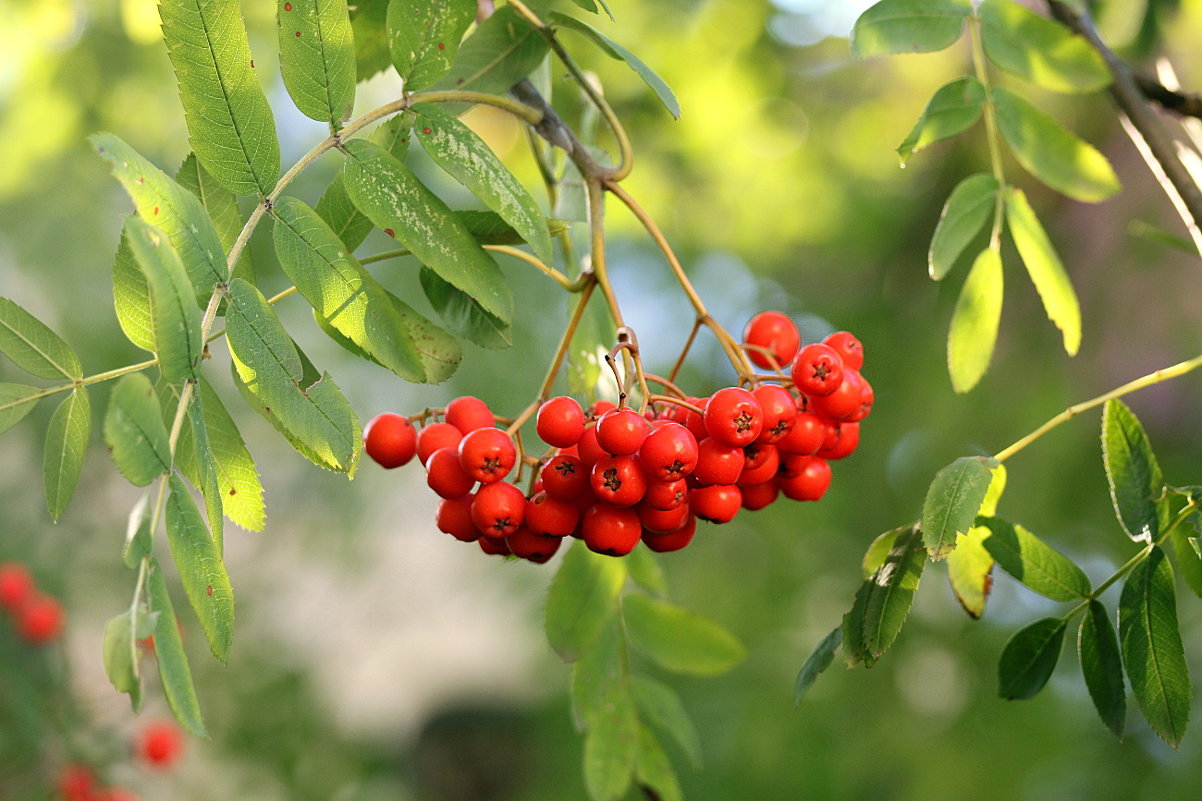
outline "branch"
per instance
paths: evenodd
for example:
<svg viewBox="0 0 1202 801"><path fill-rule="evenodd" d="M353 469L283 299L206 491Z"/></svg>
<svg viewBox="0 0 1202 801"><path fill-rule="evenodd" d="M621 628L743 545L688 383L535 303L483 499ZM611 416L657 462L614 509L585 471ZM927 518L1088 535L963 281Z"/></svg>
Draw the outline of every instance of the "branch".
<svg viewBox="0 0 1202 801"><path fill-rule="evenodd" d="M1134 78L1139 89L1146 98L1177 114L1202 119L1202 95L1185 93L1168 88L1155 79L1145 75L1136 74Z"/></svg>

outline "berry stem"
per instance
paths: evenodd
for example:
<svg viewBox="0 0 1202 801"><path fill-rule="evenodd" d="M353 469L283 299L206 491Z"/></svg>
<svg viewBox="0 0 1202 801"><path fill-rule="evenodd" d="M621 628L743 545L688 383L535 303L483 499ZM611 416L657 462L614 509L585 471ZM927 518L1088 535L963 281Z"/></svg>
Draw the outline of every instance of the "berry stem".
<svg viewBox="0 0 1202 801"><path fill-rule="evenodd" d="M648 400L652 403L666 403L680 406L700 414L704 414L704 410L696 405L678 397L666 395L651 395Z"/></svg>
<svg viewBox="0 0 1202 801"><path fill-rule="evenodd" d="M586 282L558 345L539 392L537 400L541 403L549 397L559 372L565 359L575 333L578 328L589 301L598 283L595 274L591 272L584 272L581 276Z"/></svg>
<svg viewBox="0 0 1202 801"><path fill-rule="evenodd" d="M688 397L677 385L670 380L651 373L645 373L645 377L647 381L660 385L674 394L678 399L684 399Z"/></svg>
<svg viewBox="0 0 1202 801"><path fill-rule="evenodd" d="M669 374L669 381L675 381L686 360L698 333L704 322L704 318L699 316L694 319L692 327L678 358Z"/></svg>

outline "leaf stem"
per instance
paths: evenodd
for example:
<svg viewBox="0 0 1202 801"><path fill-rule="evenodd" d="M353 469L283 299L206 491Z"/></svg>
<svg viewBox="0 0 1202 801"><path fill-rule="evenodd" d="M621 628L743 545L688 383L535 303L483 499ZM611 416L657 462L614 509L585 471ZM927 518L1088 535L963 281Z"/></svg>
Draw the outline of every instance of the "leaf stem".
<svg viewBox="0 0 1202 801"><path fill-rule="evenodd" d="M1000 249L1001 236L1005 209L1005 190L1006 184L998 126L981 34L981 20L978 14L974 11L969 25L973 60L976 77L984 89L985 94L984 111L986 134L993 174L998 184L998 189L994 203L994 217L990 240L990 248L996 251Z"/></svg>
<svg viewBox="0 0 1202 801"><path fill-rule="evenodd" d="M158 364L160 360L156 357L149 360L95 374L69 383L47 388L33 395L5 403L0 405L0 412L28 402L66 391L101 382L130 373L140 371Z"/></svg>
<svg viewBox="0 0 1202 801"><path fill-rule="evenodd" d="M526 262L557 282L562 288L569 292L578 292L584 289L586 282L583 275L574 280L557 269L546 264L532 254L518 248L502 245L483 245L483 249L513 257ZM361 265L365 265L389 259L412 255L411 251L404 249L397 249L368 256L359 260Z"/></svg>

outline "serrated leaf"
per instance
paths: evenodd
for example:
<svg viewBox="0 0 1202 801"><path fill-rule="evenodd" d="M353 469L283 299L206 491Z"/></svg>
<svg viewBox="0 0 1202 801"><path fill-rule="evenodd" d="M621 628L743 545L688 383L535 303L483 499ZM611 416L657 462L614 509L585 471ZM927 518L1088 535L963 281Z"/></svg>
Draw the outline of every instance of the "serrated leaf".
<svg viewBox="0 0 1202 801"><path fill-rule="evenodd" d="M979 517L977 523L989 529L990 534L984 541L984 547L1005 571L1029 588L1055 601L1071 601L1087 597L1091 590L1090 581L1081 568L1023 527L995 517Z"/></svg>
<svg viewBox="0 0 1202 801"><path fill-rule="evenodd" d="M870 656L869 664L887 651L900 631L908 614L925 565L927 554L922 544L916 527L898 537L884 562L862 586L863 594L857 593L856 604L862 603L859 632L862 647Z"/></svg>
<svg viewBox="0 0 1202 801"><path fill-rule="evenodd" d="M1153 730L1175 749L1185 734L1191 705L1192 693L1177 617L1175 592L1172 568L1160 548L1152 547L1148 557L1132 570L1123 587L1120 597L1118 628L1124 667L1136 701Z"/></svg>
<svg viewBox="0 0 1202 801"><path fill-rule="evenodd" d="M537 203L527 190L500 161L484 141L450 113L432 104L423 104L416 107L414 128L426 153L448 173L466 187L487 206L512 226L540 259L550 261L553 257L547 223Z"/></svg>
<svg viewBox="0 0 1202 801"><path fill-rule="evenodd" d="M229 274L222 242L200 199L177 183L115 135L104 133L94 135L88 139L98 154L111 165L113 172L131 197L141 218L166 233L184 266L200 307L206 304L216 284L227 281Z"/></svg>
<svg viewBox="0 0 1202 801"><path fill-rule="evenodd" d="M235 423L209 382L201 381L200 386L200 401L214 459L224 514L237 525L250 531L262 531L265 521L265 508L263 500L263 489L255 463Z"/></svg>
<svg viewBox="0 0 1202 801"><path fill-rule="evenodd" d="M441 319L453 333L487 349L498 350L510 347L513 342L512 326L484 309L474 297L444 280L433 270L423 266L419 274L419 281L428 300Z"/></svg>
<svg viewBox="0 0 1202 801"><path fill-rule="evenodd" d="M1002 264L999 252L990 247L982 251L976 259L962 288L953 313L948 340L948 365L953 389L959 393L965 393L973 389L988 369L993 353L1000 321L1004 289Z"/></svg>
<svg viewBox="0 0 1202 801"><path fill-rule="evenodd" d="M628 638L635 647L662 667L670 671L698 675L716 675L728 671L745 658L746 649L730 632L718 624L689 610L645 596L631 594L623 598L622 607Z"/></svg>
<svg viewBox="0 0 1202 801"><path fill-rule="evenodd" d="M386 19L389 47L393 64L401 78L406 92L421 90L435 84L450 71L464 34L476 16L477 7L474 0L390 0Z"/></svg>
<svg viewBox="0 0 1202 801"><path fill-rule="evenodd" d="M159 0L159 11L169 56L176 76L192 148L203 167L228 190L241 195L270 194L279 176L280 152L272 111L255 74L247 35L237 0Z"/></svg>
<svg viewBox="0 0 1202 801"><path fill-rule="evenodd" d="M278 0L277 20L281 70L285 85L297 108L308 117L338 127L340 121L348 117L354 102L356 78L355 47L346 0Z"/></svg>
<svg viewBox="0 0 1202 801"><path fill-rule="evenodd" d="M81 379L83 375L80 361L74 350L51 329L23 308L8 298L0 297L0 351L22 369L38 377L55 380L67 379L72 381Z"/></svg>
<svg viewBox="0 0 1202 801"><path fill-rule="evenodd" d="M123 564L130 569L137 569L142 559L150 555L152 546L151 529L151 516L152 512L148 493L144 493L135 504L128 515L125 540L123 544L122 553Z"/></svg>
<svg viewBox="0 0 1202 801"><path fill-rule="evenodd" d="M1197 545L1184 529L1176 527L1171 534L1170 541L1175 562L1186 584L1197 596L1202 597L1202 556L1199 552Z"/></svg>
<svg viewBox="0 0 1202 801"><path fill-rule="evenodd" d="M927 104L917 122L907 137L897 148L902 167L906 165L913 153L935 143L958 135L976 123L983 111L986 93L984 88L978 80L969 75L948 83L936 91Z"/></svg>
<svg viewBox="0 0 1202 801"><path fill-rule="evenodd" d="M645 548L637 548L625 557L630 577L637 585L652 594L662 597L667 596L667 584L666 577L660 564L650 550Z"/></svg>
<svg viewBox="0 0 1202 801"><path fill-rule="evenodd" d="M108 620L104 628L102 649L105 672L110 682L118 692L129 694L134 713L139 711L141 704L141 685L136 652L136 639L134 635L134 621L129 610Z"/></svg>
<svg viewBox="0 0 1202 801"><path fill-rule="evenodd" d="M982 541L989 534L988 529L976 525L965 534L957 534L955 549L947 556L947 562L949 581L958 602L970 617L977 619L984 614L986 603L992 587L992 574L994 560Z"/></svg>
<svg viewBox="0 0 1202 801"><path fill-rule="evenodd" d="M176 719L185 730L197 736L208 737L204 724L189 665L171 600L161 568L151 559L148 581L148 598L151 611L157 618L153 634L155 641L155 653L165 697Z"/></svg>
<svg viewBox="0 0 1202 801"><path fill-rule="evenodd" d="M640 726L632 697L625 681L608 685L600 706L590 720L584 744L584 775L586 788L592 801L616 801L624 795L630 784L635 765L637 741Z"/></svg>
<svg viewBox="0 0 1202 801"><path fill-rule="evenodd" d="M197 478L194 484L201 492L203 496L210 533L215 544L218 555L223 557L224 550L223 511L222 493L218 479L214 455L211 447L204 414L199 398L193 397L186 414Z"/></svg>
<svg viewBox="0 0 1202 801"><path fill-rule="evenodd" d="M1099 202L1117 194L1121 186L1108 160L1098 150L1063 127L1055 120L1015 93L1002 88L994 88L990 94L996 109L999 130L1020 164L1035 177L1053 189L1071 198L1085 202Z"/></svg>
<svg viewBox="0 0 1202 801"><path fill-rule="evenodd" d="M990 457L971 456L958 458L938 472L927 490L922 515L922 529L923 543L933 560L943 559L954 549L956 534L965 534L971 529L989 489L992 479L992 470L998 463Z"/></svg>
<svg viewBox="0 0 1202 801"><path fill-rule="evenodd" d="M1105 608L1098 600L1091 600L1081 623L1078 635L1078 654L1084 680L1093 703L1106 726L1121 740L1124 730L1126 706L1122 664L1117 637Z"/></svg>
<svg viewBox="0 0 1202 801"><path fill-rule="evenodd" d="M4 433L27 415L34 407L43 394L43 390L33 386L9 383L0 383L0 434Z"/></svg>
<svg viewBox="0 0 1202 801"><path fill-rule="evenodd" d="M677 692L668 685L648 677L635 675L630 678L630 687L638 710L647 721L671 736L693 764L700 769L702 763L701 741L695 726Z"/></svg>
<svg viewBox="0 0 1202 801"><path fill-rule="evenodd" d="M912 526L904 526L883 533L875 538L866 551L861 561L861 571L864 579L871 577L884 563L899 537L911 531Z"/></svg>
<svg viewBox="0 0 1202 801"><path fill-rule="evenodd" d="M1010 700L1030 699L1045 686L1059 658L1067 623L1059 618L1044 618L1033 623L1016 632L1008 641L999 660L998 672L1000 697Z"/></svg>
<svg viewBox="0 0 1202 801"><path fill-rule="evenodd" d="M391 65L386 22L389 0L356 0L349 7L356 59L356 82L365 81Z"/></svg>
<svg viewBox="0 0 1202 801"><path fill-rule="evenodd" d="M1162 472L1144 429L1136 416L1121 400L1113 399L1106 402L1102 417L1102 446L1104 466L1113 506L1120 524L1131 539L1138 542L1153 542L1159 537L1161 520L1157 502L1163 493L1164 483Z"/></svg>
<svg viewBox="0 0 1202 801"><path fill-rule="evenodd" d="M160 406L150 380L140 373L132 373L121 378L112 391L103 424L103 434L113 460L121 473L132 483L138 486L146 486L159 476L171 469L172 457Z"/></svg>
<svg viewBox="0 0 1202 801"><path fill-rule="evenodd" d="M209 217L217 233L224 251L228 253L236 243L245 221L239 208L235 195L213 178L197 161L195 154L190 153L185 159L175 177L177 183L198 198ZM240 277L253 282L254 270L248 248L244 248L240 254L230 277Z"/></svg>
<svg viewBox="0 0 1202 801"><path fill-rule="evenodd" d="M681 114L679 103L671 89L662 78L632 52L611 39L589 24L568 15L553 11L550 14L551 24L569 28L584 34L596 44L610 57L624 62L635 71L675 119L679 119Z"/></svg>
<svg viewBox="0 0 1202 801"><path fill-rule="evenodd" d="M821 673L825 671L833 662L834 656L842 641L844 628L840 627L835 629L823 638L815 647L801 667L795 680L794 705L797 706Z"/></svg>
<svg viewBox="0 0 1202 801"><path fill-rule="evenodd" d="M578 731L585 731L589 721L601 706L610 684L627 680L627 671L625 667L626 650L624 636L619 627L616 615L611 615L605 621L599 633L579 652L579 657L572 665L570 693L571 709L574 723Z"/></svg>
<svg viewBox="0 0 1202 801"><path fill-rule="evenodd" d="M548 51L547 43L531 24L511 7L503 6L482 22L462 44L454 64L445 78L434 87L475 91L492 94L503 94L537 68Z"/></svg>
<svg viewBox="0 0 1202 801"><path fill-rule="evenodd" d="M47 506L52 518L57 521L61 516L76 489L86 455L92 420L90 398L86 386L79 386L70 393L54 412L47 429L43 462L43 472Z"/></svg>
<svg viewBox="0 0 1202 801"><path fill-rule="evenodd" d="M998 182L993 175L983 173L970 176L962 180L951 193L944 207L930 245L928 256L929 276L934 280L941 280L953 267L960 256L993 215L997 200Z"/></svg>
<svg viewBox="0 0 1202 801"><path fill-rule="evenodd" d="M978 9L983 47L988 58L1001 68L1046 89L1061 92L1090 92L1106 87L1111 81L1111 74L1102 57L1085 38L1075 34L1062 24L1042 16L1010 0L983 0Z"/></svg>
<svg viewBox="0 0 1202 801"><path fill-rule="evenodd" d="M112 275L114 308L121 329L131 343L148 352L154 352L154 333L150 310L149 291L145 277L135 260L127 239L123 231L114 260Z"/></svg>
<svg viewBox="0 0 1202 801"><path fill-rule="evenodd" d="M668 757L659 741L653 732L645 726L639 726L636 750L635 777L640 787L650 789L660 801L684 801L679 782Z"/></svg>
<svg viewBox="0 0 1202 801"><path fill-rule="evenodd" d="M608 619L614 614L618 596L627 574L623 560L593 553L581 542L576 542L568 549L550 586L546 602L544 626L549 644L565 662L576 661L597 637Z"/></svg>
<svg viewBox="0 0 1202 801"><path fill-rule="evenodd" d="M1034 286L1039 294L1049 318L1062 332L1065 351L1071 356L1077 354L1081 339L1081 316L1077 297L1071 281L1052 244L1022 190L1010 186L1006 192L1006 207L1009 230Z"/></svg>
<svg viewBox="0 0 1202 801"><path fill-rule="evenodd" d="M188 599L206 635L213 655L223 663L227 663L232 640L234 613L234 599L232 587L222 558L214 541L182 480L174 473L170 479L170 492L166 505L166 530L171 552Z"/></svg>
<svg viewBox="0 0 1202 801"><path fill-rule="evenodd" d="M853 55L860 58L881 55L904 53L933 52L947 48L960 38L964 21L973 11L968 0L882 0L863 12L855 22L851 36L851 50Z"/></svg>

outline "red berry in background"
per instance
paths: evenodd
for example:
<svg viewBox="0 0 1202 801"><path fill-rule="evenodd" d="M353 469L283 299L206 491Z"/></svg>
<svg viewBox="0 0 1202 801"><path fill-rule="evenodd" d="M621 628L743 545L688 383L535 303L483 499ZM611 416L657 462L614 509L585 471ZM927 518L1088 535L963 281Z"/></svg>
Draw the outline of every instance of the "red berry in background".
<svg viewBox="0 0 1202 801"><path fill-rule="evenodd" d="M471 513L474 524L486 537L500 538L514 533L523 523L526 504L526 499L521 490L514 485L506 482L500 482L485 485L478 490L472 502Z"/></svg>
<svg viewBox="0 0 1202 801"><path fill-rule="evenodd" d="M696 489L691 492L689 498L690 509L697 517L718 524L727 523L735 517L742 505L742 494L738 485L714 485Z"/></svg>
<svg viewBox="0 0 1202 801"><path fill-rule="evenodd" d="M614 402L606 400L596 400L590 408L589 415L592 419L597 419L607 412L618 408Z"/></svg>
<svg viewBox="0 0 1202 801"><path fill-rule="evenodd" d="M824 344L828 345L839 354L845 367L857 370L862 368L864 360L863 346L859 339L847 331L840 331L830 335L823 340Z"/></svg>
<svg viewBox="0 0 1202 801"><path fill-rule="evenodd" d="M767 507L776 501L779 494L778 482L774 479L764 483L748 486L741 486L743 508L751 511L755 511Z"/></svg>
<svg viewBox="0 0 1202 801"><path fill-rule="evenodd" d="M665 420L661 425L657 425L643 442L638 451L638 460L643 470L649 478L655 481L673 481L683 478L692 472L698 460L698 444L692 433L682 424Z"/></svg>
<svg viewBox="0 0 1202 801"><path fill-rule="evenodd" d="M53 597L42 595L33 595L16 612L16 626L21 637L29 643L42 644L55 640L60 636L64 621L64 615L60 603Z"/></svg>
<svg viewBox="0 0 1202 801"><path fill-rule="evenodd" d="M631 455L607 457L597 462L592 469L589 483L597 500L616 506L632 506L642 500L647 488L647 480L640 466L638 459Z"/></svg>
<svg viewBox="0 0 1202 801"><path fill-rule="evenodd" d="M430 457L435 451L444 448L456 449L463 437L462 431L448 423L431 423L422 427L417 437L417 454L422 465L427 465Z"/></svg>
<svg viewBox="0 0 1202 801"><path fill-rule="evenodd" d="M696 517L690 515L684 525L674 531L662 534L648 531L643 531L642 540L649 549L655 552L670 552L679 550L687 546L693 539L696 532Z"/></svg>
<svg viewBox="0 0 1202 801"><path fill-rule="evenodd" d="M666 416L669 419L682 424L694 435L695 439L699 440L708 436L706 431L702 414L697 412L690 408L676 404L670 404ZM708 398L687 397L684 401L703 410L708 402Z"/></svg>
<svg viewBox="0 0 1202 801"><path fill-rule="evenodd" d="M117 787L111 787L99 791L88 797L86 801L138 801L138 796L128 789Z"/></svg>
<svg viewBox="0 0 1202 801"><path fill-rule="evenodd" d="M842 383L831 394L810 398L811 409L820 416L835 420L845 420L860 413L863 383L858 372L847 368L844 372Z"/></svg>
<svg viewBox="0 0 1202 801"><path fill-rule="evenodd" d="M454 399L447 405L444 416L446 422L456 427L463 435L477 429L493 427L495 422L491 411L486 403L478 398L471 396L463 396Z"/></svg>
<svg viewBox="0 0 1202 801"><path fill-rule="evenodd" d="M799 501L818 501L823 495L831 483L831 473L829 465L825 460L815 456L805 456L785 461L791 461L788 473L782 471L777 480L780 491L788 498Z"/></svg>
<svg viewBox="0 0 1202 801"><path fill-rule="evenodd" d="M845 458L855 451L859 443L860 435L860 423L848 422L833 423L834 433L833 441L829 445L824 442L823 447L819 449L817 456L829 460L835 460Z"/></svg>
<svg viewBox="0 0 1202 801"><path fill-rule="evenodd" d="M0 565L0 607L13 611L24 605L35 594L35 581L26 568L19 563L9 562Z"/></svg>
<svg viewBox="0 0 1202 801"><path fill-rule="evenodd" d="M714 393L707 404L703 418L706 430L710 437L730 446L743 447L754 441L761 433L764 419L762 409L758 401L750 391L737 387L727 387Z"/></svg>
<svg viewBox="0 0 1202 801"><path fill-rule="evenodd" d="M576 400L568 396L558 396L547 401L540 406L536 416L536 431L539 437L549 445L562 448L575 445L584 433L585 417L583 410Z"/></svg>
<svg viewBox="0 0 1202 801"><path fill-rule="evenodd" d="M579 457L584 464L590 468L599 460L611 455L599 445L596 425L587 426L577 446Z"/></svg>
<svg viewBox="0 0 1202 801"><path fill-rule="evenodd" d="M822 419L810 412L798 412L794 422L793 429L783 438L775 443L779 452L809 455L815 454L822 445L824 437L824 425Z"/></svg>
<svg viewBox="0 0 1202 801"><path fill-rule="evenodd" d="M738 479L745 465L745 456L742 448L725 445L714 438L705 438L698 443L699 456L697 465L692 474L693 478L703 484L734 484Z"/></svg>
<svg viewBox="0 0 1202 801"><path fill-rule="evenodd" d="M457 450L450 448L442 448L432 453L427 462L427 485L442 498L459 498L471 492L476 483L475 479L463 469Z"/></svg>
<svg viewBox="0 0 1202 801"><path fill-rule="evenodd" d="M458 453L462 468L475 480L486 484L499 481L507 476L516 462L517 456L516 448L513 441L504 430L489 427L476 429L466 434L459 444Z"/></svg>
<svg viewBox="0 0 1202 801"><path fill-rule="evenodd" d="M391 469L408 463L416 453L417 443L417 432L413 425L404 417L393 413L383 413L371 419L363 430L365 450L370 457L383 467Z"/></svg>
<svg viewBox="0 0 1202 801"><path fill-rule="evenodd" d="M842 382L844 367L841 359L837 352L827 345L816 343L802 348L795 357L791 367L791 376L797 390L812 398L833 393Z"/></svg>
<svg viewBox="0 0 1202 801"><path fill-rule="evenodd" d="M579 523L580 511L573 503L551 497L545 491L534 494L526 503L525 516L525 526L535 535L555 537L563 537L571 534Z"/></svg>
<svg viewBox="0 0 1202 801"><path fill-rule="evenodd" d="M653 481L648 484L644 499L644 503L655 509L665 511L677 508L687 500L688 486L685 479L680 479L672 482L665 482Z"/></svg>
<svg viewBox="0 0 1202 801"><path fill-rule="evenodd" d="M90 768L80 764L68 764L63 769L58 778L57 785L58 791L65 801L90 801L94 798L95 778Z"/></svg>
<svg viewBox="0 0 1202 801"><path fill-rule="evenodd" d="M512 534L506 536L503 540L512 555L536 563L544 563L550 559L561 545L561 538L538 535L528 528L523 526Z"/></svg>
<svg viewBox="0 0 1202 801"><path fill-rule="evenodd" d="M588 548L598 553L613 556L622 556L630 553L638 543L641 535L642 527L637 511L629 507L617 507L602 503L590 507L583 517L582 536Z"/></svg>
<svg viewBox="0 0 1202 801"><path fill-rule="evenodd" d="M476 541L481 550L485 553L490 555L507 556L512 555L506 539L493 537L482 536Z"/></svg>
<svg viewBox="0 0 1202 801"><path fill-rule="evenodd" d="M459 540L469 542L477 540L481 535L480 531L476 528L471 515L471 505L475 495L469 494L458 498L448 499L443 499L440 503L436 513L436 524L439 530L449 534Z"/></svg>
<svg viewBox="0 0 1202 801"><path fill-rule="evenodd" d="M599 419L596 426L597 443L608 454L619 456L635 454L650 432L650 425L644 416L627 406L621 409L614 409L604 413Z"/></svg>
<svg viewBox="0 0 1202 801"><path fill-rule="evenodd" d="M677 530L687 522L690 514L689 504L683 503L675 508L668 510L662 510L649 506L645 501L636 507L644 530L659 533L665 533Z"/></svg>
<svg viewBox="0 0 1202 801"><path fill-rule="evenodd" d="M765 384L752 391L760 405L763 413L763 424L761 433L756 441L769 444L775 443L787 435L792 430L798 411L793 395L783 387L773 384Z"/></svg>
<svg viewBox="0 0 1202 801"><path fill-rule="evenodd" d="M740 486L747 486L765 483L776 476L780 462L780 455L775 446L754 444L745 449L745 455L753 448L758 449L754 458L747 456L744 467L737 482Z"/></svg>
<svg viewBox="0 0 1202 801"><path fill-rule="evenodd" d="M181 757L184 746L183 734L176 725L163 721L151 721L140 731L136 743L136 753L145 762L155 767L165 769L172 767Z"/></svg>
<svg viewBox="0 0 1202 801"><path fill-rule="evenodd" d="M850 422L858 422L866 417L870 414L875 398L873 388L867 379L860 375L861 387L860 409L846 419Z"/></svg>
<svg viewBox="0 0 1202 801"><path fill-rule="evenodd" d="M746 349L752 362L762 368L773 369L773 359L777 368L785 368L796 353L800 345L800 334L796 326L789 317L779 311L765 311L753 316L746 325L743 332L743 343L767 349L772 353L772 361L764 352L752 348Z"/></svg>
<svg viewBox="0 0 1202 801"><path fill-rule="evenodd" d="M590 469L578 457L562 454L554 457L544 466L540 474L543 486L548 495L561 500L572 501L580 497L589 490L589 481Z"/></svg>

